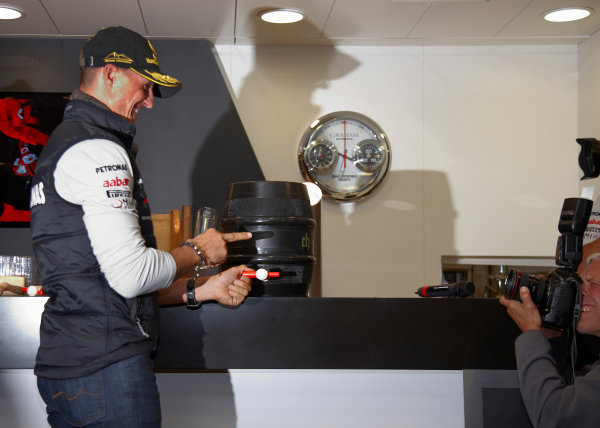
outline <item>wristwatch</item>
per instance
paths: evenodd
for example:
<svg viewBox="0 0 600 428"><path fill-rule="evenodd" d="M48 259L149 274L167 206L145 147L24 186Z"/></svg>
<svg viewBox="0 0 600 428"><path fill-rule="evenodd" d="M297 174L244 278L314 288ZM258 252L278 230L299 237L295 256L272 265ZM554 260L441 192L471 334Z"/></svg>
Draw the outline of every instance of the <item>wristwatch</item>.
<svg viewBox="0 0 600 428"><path fill-rule="evenodd" d="M186 293L187 301L187 308L191 310L193 310L198 309L201 305L202 303L197 301L195 297L195 281L192 277L187 280L187 289Z"/></svg>

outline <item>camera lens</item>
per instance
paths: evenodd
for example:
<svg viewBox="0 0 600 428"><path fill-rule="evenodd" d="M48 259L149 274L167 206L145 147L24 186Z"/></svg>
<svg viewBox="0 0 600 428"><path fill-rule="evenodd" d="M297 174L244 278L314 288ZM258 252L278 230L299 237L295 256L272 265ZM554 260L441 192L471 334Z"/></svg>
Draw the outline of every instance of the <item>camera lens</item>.
<svg viewBox="0 0 600 428"><path fill-rule="evenodd" d="M528 288L531 294L532 299L535 304L538 305L543 302L547 288L545 282L545 277L540 277L533 275L527 275L515 270L511 270L508 274L505 291L505 297L510 300L514 300L521 301L519 294L519 289L524 286Z"/></svg>
<svg viewBox="0 0 600 428"><path fill-rule="evenodd" d="M514 270L510 270L506 282L505 292L504 294L507 299L512 300L519 297L517 290L519 289L520 277L520 272Z"/></svg>
<svg viewBox="0 0 600 428"><path fill-rule="evenodd" d="M538 309L540 313L543 325L553 328L567 328L572 318L573 308L576 291L581 281L577 274L562 268L558 268L545 275L536 276L531 274L527 275L515 270L511 270L508 275L504 295L507 299L521 301L519 293L519 289L524 286L528 288L531 294L532 300Z"/></svg>

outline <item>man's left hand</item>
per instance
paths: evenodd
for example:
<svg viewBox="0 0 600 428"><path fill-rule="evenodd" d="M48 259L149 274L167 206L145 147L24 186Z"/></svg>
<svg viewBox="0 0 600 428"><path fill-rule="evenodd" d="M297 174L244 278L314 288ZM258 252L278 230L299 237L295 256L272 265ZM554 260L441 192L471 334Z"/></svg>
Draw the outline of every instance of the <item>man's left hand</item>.
<svg viewBox="0 0 600 428"><path fill-rule="evenodd" d="M225 305L234 307L239 305L244 301L251 289L251 279L240 275L242 271L248 269L246 266L237 266L229 269L209 278L205 284L201 286L211 290L211 300L215 300Z"/></svg>
<svg viewBox="0 0 600 428"><path fill-rule="evenodd" d="M503 296L500 299L500 303L507 308L507 313L515 322L523 332L530 330L542 330L542 321L538 310L536 306L533 302L528 287L520 287L520 296L522 303L515 300L510 300Z"/></svg>

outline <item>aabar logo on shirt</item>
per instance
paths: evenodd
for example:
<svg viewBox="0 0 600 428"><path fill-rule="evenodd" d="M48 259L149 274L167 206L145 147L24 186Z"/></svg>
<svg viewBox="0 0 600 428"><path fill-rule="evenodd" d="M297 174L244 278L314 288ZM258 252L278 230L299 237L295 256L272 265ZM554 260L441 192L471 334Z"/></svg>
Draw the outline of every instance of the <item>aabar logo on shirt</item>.
<svg viewBox="0 0 600 428"><path fill-rule="evenodd" d="M122 179L118 177L114 178L116 179L109 180L105 180L103 183L103 187L109 187L124 186L128 186L129 180L128 178L124 178Z"/></svg>

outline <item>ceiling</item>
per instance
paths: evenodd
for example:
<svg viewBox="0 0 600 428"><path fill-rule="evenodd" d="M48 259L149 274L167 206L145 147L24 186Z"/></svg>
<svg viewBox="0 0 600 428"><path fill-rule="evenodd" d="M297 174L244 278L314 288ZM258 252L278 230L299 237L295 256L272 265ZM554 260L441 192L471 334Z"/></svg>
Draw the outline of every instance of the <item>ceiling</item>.
<svg viewBox="0 0 600 428"><path fill-rule="evenodd" d="M0 21L0 37L78 37L87 36L104 26L123 25L151 38L208 39L217 44L307 44L403 45L462 44L478 45L499 44L577 44L583 42L600 29L600 0L440 0L436 1L408 0L2 0L25 10L27 16L17 21ZM544 11L564 7L569 5L587 6L596 10L591 16L581 21L569 23L547 23L540 17ZM307 21L286 25L262 23L257 17L259 11L275 7L297 8L305 12Z"/></svg>

